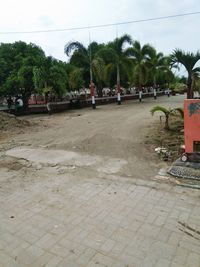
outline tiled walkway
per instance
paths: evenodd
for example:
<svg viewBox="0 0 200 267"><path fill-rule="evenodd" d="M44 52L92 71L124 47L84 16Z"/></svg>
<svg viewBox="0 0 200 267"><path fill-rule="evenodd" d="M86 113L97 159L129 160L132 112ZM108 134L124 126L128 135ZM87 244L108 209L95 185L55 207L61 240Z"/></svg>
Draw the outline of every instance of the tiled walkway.
<svg viewBox="0 0 200 267"><path fill-rule="evenodd" d="M30 178L28 174L18 190L11 192L4 190L0 186L0 267L92 267L169 267L185 267L200 267L200 191L139 180L133 182L125 178L120 179L82 178L72 173L68 175L61 174L38 180L26 186L26 180Z"/></svg>

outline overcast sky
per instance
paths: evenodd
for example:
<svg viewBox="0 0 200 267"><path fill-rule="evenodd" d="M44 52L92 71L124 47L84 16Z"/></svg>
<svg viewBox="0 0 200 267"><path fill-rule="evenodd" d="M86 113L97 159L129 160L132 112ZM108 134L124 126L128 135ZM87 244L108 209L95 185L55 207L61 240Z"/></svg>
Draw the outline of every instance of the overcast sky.
<svg viewBox="0 0 200 267"><path fill-rule="evenodd" d="M46 55L51 55L56 58L67 61L67 57L64 54L64 45L71 40L76 40L88 45L89 34L87 29L85 30L48 33L26 34L13 34L3 35L1 32L58 29L111 23L129 21L184 13L200 11L200 4L199 0L183 0L179 1L171 0L69 0L47 0L7 0L1 2L0 16L0 42L12 42L22 40L29 43L31 42L37 44L45 51ZM131 24L116 27L114 26L106 28L90 30L91 39L100 42L107 42L115 38L118 31L118 36L127 33L131 35L133 39L138 40L143 44L149 43L156 47L157 50L169 54L175 48L180 48L184 50L196 52L200 47L200 34L199 30L200 20L200 14L191 16Z"/></svg>

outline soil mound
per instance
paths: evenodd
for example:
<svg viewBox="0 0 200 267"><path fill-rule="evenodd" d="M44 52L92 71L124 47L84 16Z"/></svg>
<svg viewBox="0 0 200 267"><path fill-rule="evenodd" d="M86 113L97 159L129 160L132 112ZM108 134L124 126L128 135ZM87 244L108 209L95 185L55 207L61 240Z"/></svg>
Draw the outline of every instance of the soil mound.
<svg viewBox="0 0 200 267"><path fill-rule="evenodd" d="M0 112L0 131L6 131L15 129L19 129L25 127L30 126L30 122L26 120L18 118L14 115L3 112Z"/></svg>

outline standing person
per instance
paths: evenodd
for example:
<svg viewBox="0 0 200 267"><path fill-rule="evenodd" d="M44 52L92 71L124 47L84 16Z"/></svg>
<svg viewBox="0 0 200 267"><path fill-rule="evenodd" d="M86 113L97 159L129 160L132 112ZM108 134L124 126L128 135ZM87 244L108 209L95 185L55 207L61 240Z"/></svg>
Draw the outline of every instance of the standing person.
<svg viewBox="0 0 200 267"><path fill-rule="evenodd" d="M18 115L22 113L23 107L23 100L21 98L17 97L15 101L15 109L16 115Z"/></svg>
<svg viewBox="0 0 200 267"><path fill-rule="evenodd" d="M153 90L154 99L156 100L157 98L157 92L155 87Z"/></svg>
<svg viewBox="0 0 200 267"><path fill-rule="evenodd" d="M142 102L142 89L139 89L139 101Z"/></svg>
<svg viewBox="0 0 200 267"><path fill-rule="evenodd" d="M47 101L47 110L49 115L53 115L52 114L51 104L50 101Z"/></svg>
<svg viewBox="0 0 200 267"><path fill-rule="evenodd" d="M170 97L170 89L168 87L167 92L168 97Z"/></svg>
<svg viewBox="0 0 200 267"><path fill-rule="evenodd" d="M10 113L11 109L11 108L13 104L13 101L10 95L7 100L7 106L9 110Z"/></svg>

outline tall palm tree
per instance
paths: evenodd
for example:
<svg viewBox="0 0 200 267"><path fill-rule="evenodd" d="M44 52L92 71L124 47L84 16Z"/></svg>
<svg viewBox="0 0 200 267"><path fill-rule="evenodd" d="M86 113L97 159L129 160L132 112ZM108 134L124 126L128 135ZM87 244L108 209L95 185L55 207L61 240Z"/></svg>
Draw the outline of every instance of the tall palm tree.
<svg viewBox="0 0 200 267"><path fill-rule="evenodd" d="M105 47L101 49L97 52L96 57L103 60L104 64L104 83L109 87L115 84L116 84L115 79L115 77L113 82L113 73L116 77L116 68L118 61L118 56L116 52L116 51L111 48L107 46L105 46Z"/></svg>
<svg viewBox="0 0 200 267"><path fill-rule="evenodd" d="M86 82L87 83L91 83L93 80L93 72L95 75L95 79L99 86L100 83L100 88L98 88L99 95L101 96L102 94L102 83L103 75L100 76L100 71L97 71L98 68L100 68L100 61L99 56L96 56L97 53L104 45L93 42L87 47L85 47L82 43L75 41L71 42L70 42L65 45L64 51L67 56L71 56L70 61L70 63L74 65L79 68L83 68L83 76ZM104 65L101 59L102 66Z"/></svg>
<svg viewBox="0 0 200 267"><path fill-rule="evenodd" d="M93 59L92 64L91 62L92 66L93 72L95 76L97 85L97 92L98 96L102 97L103 95L102 91L103 89L103 83L105 80L105 65L104 60L100 57L95 57L97 58Z"/></svg>
<svg viewBox="0 0 200 267"><path fill-rule="evenodd" d="M150 49L149 58L147 60L147 65L150 69L150 73L152 77L153 83L154 88L156 88L157 84L157 79L162 71L166 70L168 67L166 63L166 59L163 54L164 53L160 53L162 52L157 53L156 49L152 47L151 51Z"/></svg>
<svg viewBox="0 0 200 267"><path fill-rule="evenodd" d="M83 68L84 70L83 77L84 75L84 80L88 83L89 83L90 67L90 60L88 50L82 43L75 41L71 41L73 42L69 42L65 45L64 50L65 54L70 57L70 64L71 64L79 68Z"/></svg>
<svg viewBox="0 0 200 267"><path fill-rule="evenodd" d="M194 95L193 90L193 81L194 77L197 77L200 73L200 69L199 67L195 67L196 63L199 61L200 57L200 52L195 53L195 54L191 52L187 52L187 53L179 49L175 49L171 56L171 61L173 65L177 64L182 64L185 68L188 74L187 83L187 98L193 98Z"/></svg>
<svg viewBox="0 0 200 267"><path fill-rule="evenodd" d="M121 102L120 94L120 90L121 84L120 86L121 77L121 73L125 68L128 72L128 66L130 66L131 62L127 55L127 49L124 47L128 44L130 44L132 43L132 39L130 35L125 34L125 35L122 36L118 38L118 37L113 41L109 43L108 44L107 48L110 49L110 53L112 50L113 58L113 63L116 69L117 83L118 100L118 104L122 103Z"/></svg>
<svg viewBox="0 0 200 267"><path fill-rule="evenodd" d="M71 71L69 75L69 83L70 89L73 91L77 91L75 90L79 91L79 89L83 86L84 82L82 76L82 74L83 70L79 68L73 68L75 69Z"/></svg>
<svg viewBox="0 0 200 267"><path fill-rule="evenodd" d="M145 84L147 80L148 74L148 69L147 60L149 60L150 56L151 53L152 55L152 50L154 49L151 45L147 44L146 44L143 46L142 47L139 41L134 41L132 45L127 51L127 55L133 60L134 64L133 74L135 82L139 87L141 89L143 84Z"/></svg>

